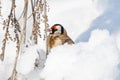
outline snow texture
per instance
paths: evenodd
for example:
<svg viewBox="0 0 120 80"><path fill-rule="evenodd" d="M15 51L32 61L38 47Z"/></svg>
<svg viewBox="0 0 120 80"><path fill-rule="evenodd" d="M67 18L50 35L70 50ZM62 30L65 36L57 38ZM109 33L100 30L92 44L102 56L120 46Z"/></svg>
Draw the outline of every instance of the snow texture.
<svg viewBox="0 0 120 80"><path fill-rule="evenodd" d="M116 80L116 78L119 74L118 66L120 61L119 58L120 58L119 54L119 50L116 47L116 45L114 39L112 38L107 30L94 30L92 33L91 38L90 36L89 42L83 43L82 42L71 46L69 45L60 46L53 49L48 57L46 62L45 67L43 70L43 71L40 76L42 76L43 79L48 80Z"/></svg>

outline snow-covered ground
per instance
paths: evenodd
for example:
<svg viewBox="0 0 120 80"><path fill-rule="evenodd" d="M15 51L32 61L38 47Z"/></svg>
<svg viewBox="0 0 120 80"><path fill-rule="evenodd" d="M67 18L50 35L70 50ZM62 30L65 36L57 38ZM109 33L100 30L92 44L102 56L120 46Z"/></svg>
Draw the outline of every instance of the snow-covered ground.
<svg viewBox="0 0 120 80"><path fill-rule="evenodd" d="M48 14L48 17L50 26L57 23L61 24L65 27L67 31L69 36L75 41L75 44L71 45L67 45L67 44L53 48L51 52L47 57L46 62L45 61L45 52L43 47L44 43L39 43L39 45L33 45L25 49L26 51L25 53L20 55L20 57L18 61L17 68L19 80L120 80L120 76L119 78L120 72L120 34L120 22L119 24L120 18L120 10L119 12L120 4L119 6L120 1L118 0L86 0L61 0L57 1L53 0L48 0L50 11ZM4 62L0 61L0 80L7 80L8 78L11 74L14 63L16 52L15 43L13 42L8 41L7 46L5 58ZM4 15L8 15L11 1L6 0L2 0L2 7L3 19L7 17ZM21 0L17 1L18 8L17 15L19 16L21 13L20 8L22 11L22 1L24 0ZM1 47L4 30L3 32L2 30L2 26L0 23L0 45ZM37 62L40 62L39 67L40 68L36 68L34 65L36 59L41 59ZM28 21L28 26L31 25L31 21L30 24Z"/></svg>
<svg viewBox="0 0 120 80"><path fill-rule="evenodd" d="M50 56L49 54L46 62L45 67L42 72L40 76L44 79L47 80L116 80L116 78L119 74L119 71L118 66L120 61L119 50L118 50L116 45L117 45L114 40L113 37L112 38L107 30L96 30L94 31L93 31L91 36L88 42L83 43L81 42L77 44L71 46L67 45L57 47L52 50Z"/></svg>

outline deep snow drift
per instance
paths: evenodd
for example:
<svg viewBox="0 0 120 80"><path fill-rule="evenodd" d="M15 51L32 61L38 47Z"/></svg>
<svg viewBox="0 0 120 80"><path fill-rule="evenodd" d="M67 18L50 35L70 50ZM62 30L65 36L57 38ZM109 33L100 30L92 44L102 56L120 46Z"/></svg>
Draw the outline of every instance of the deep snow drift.
<svg viewBox="0 0 120 80"><path fill-rule="evenodd" d="M96 30L94 31L93 31L91 36L89 40L89 42L83 43L82 42L71 46L67 45L57 47L53 49L48 57L46 62L45 67L43 70L43 71L40 76L46 80L116 80L116 79L119 74L118 66L120 61L120 57L119 50L116 48L118 47L115 40L110 35L108 31L106 30Z"/></svg>

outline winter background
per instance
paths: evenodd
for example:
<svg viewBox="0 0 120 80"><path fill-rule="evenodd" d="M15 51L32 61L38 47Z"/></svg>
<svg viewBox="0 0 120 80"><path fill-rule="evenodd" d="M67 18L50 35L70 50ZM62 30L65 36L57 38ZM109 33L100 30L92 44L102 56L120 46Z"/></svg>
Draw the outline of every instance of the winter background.
<svg viewBox="0 0 120 80"><path fill-rule="evenodd" d="M50 54L48 55L46 60L45 61L45 56L44 43L39 42L39 45L33 45L27 48L26 47L26 52L20 56L17 67L18 75L19 79L17 80L120 80L120 30L120 8L120 4L119 6L120 0L73 0L61 0L57 1L53 0L48 0L48 5L49 3L50 10L48 14L49 24L51 26L56 23L62 24L65 28L67 31L69 36L75 41L75 45L67 45L67 44L53 48ZM7 80L9 76L10 77L13 67L16 53L15 50L15 43L8 41L6 51L5 58L4 62L0 61L0 80ZM0 23L3 19L2 18L6 19L6 18L9 13L11 4L11 0L2 0L2 14L3 16L4 17L0 18ZM21 13L20 13L23 8L23 3L22 5L23 0L17 0L17 17L19 17ZM4 32L2 29L2 24L0 24L0 48L2 45L2 40L4 36ZM40 61L39 68L34 68L35 59L39 57ZM30 26L32 21L28 21L28 26ZM36 53L40 51L40 54ZM29 36L29 31L28 34Z"/></svg>

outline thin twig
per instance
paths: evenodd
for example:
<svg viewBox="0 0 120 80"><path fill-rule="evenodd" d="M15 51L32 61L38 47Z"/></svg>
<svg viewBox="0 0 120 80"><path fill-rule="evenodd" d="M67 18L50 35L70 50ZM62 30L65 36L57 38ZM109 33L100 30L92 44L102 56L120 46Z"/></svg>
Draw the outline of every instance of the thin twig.
<svg viewBox="0 0 120 80"><path fill-rule="evenodd" d="M14 67L12 73L12 74L8 80L16 80L17 78L17 72L16 68L18 59L20 53L20 49L21 47L20 46L24 44L25 44L25 39L26 35L25 34L26 30L27 18L27 14L28 4L28 0L25 0L24 10L23 19L23 27L20 37L20 42L19 40L19 36L17 32L16 33L17 44L16 48L17 48L16 52L17 54L16 55ZM15 13L15 9L14 12L14 16L15 20L13 20L17 23L19 23L15 21L17 21L16 18ZM19 31L17 27L18 26L16 23L15 27L17 31L18 30ZM22 52L22 51L21 50L21 52Z"/></svg>
<svg viewBox="0 0 120 80"><path fill-rule="evenodd" d="M32 39L34 40L34 44L37 44L38 42L38 36L40 32L39 28L41 27L39 27L40 23L40 10L39 12L40 8L39 5L40 7L39 3L40 4L38 0L37 1L37 2L34 0L34 3L33 0L31 0L32 13L33 19L33 26L31 38ZM39 14L39 18L38 16Z"/></svg>
<svg viewBox="0 0 120 80"><path fill-rule="evenodd" d="M2 51L1 56L0 54L0 58L3 62L5 53L6 43L8 39L9 33L9 27L12 15L14 15L12 13L15 7L14 0L12 2L10 13L8 17L8 19L6 23L5 21L6 30L5 35L3 40Z"/></svg>
<svg viewBox="0 0 120 80"><path fill-rule="evenodd" d="M48 35L46 29L47 31L48 26L47 21L48 23L47 14L47 9L46 0L44 0L44 17L43 15L44 19L45 31L46 44L46 54L47 56L49 52L48 49L48 38L47 37Z"/></svg>

